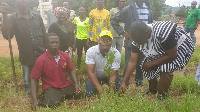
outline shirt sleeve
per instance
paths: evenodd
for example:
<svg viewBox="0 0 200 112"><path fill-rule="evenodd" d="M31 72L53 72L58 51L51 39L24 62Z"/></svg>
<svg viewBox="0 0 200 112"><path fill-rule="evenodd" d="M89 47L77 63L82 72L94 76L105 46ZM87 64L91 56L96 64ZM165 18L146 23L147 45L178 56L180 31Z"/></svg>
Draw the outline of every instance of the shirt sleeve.
<svg viewBox="0 0 200 112"><path fill-rule="evenodd" d="M113 14L114 10L113 12L113 7L110 11L110 18L114 17Z"/></svg>
<svg viewBox="0 0 200 112"><path fill-rule="evenodd" d="M162 43L161 44L165 51L171 49L177 45L177 42L175 38L176 24L171 31L167 39Z"/></svg>
<svg viewBox="0 0 200 112"><path fill-rule="evenodd" d="M92 34L93 20L94 22L92 12L90 12L89 15L89 19L88 32L88 38L91 38Z"/></svg>
<svg viewBox="0 0 200 112"><path fill-rule="evenodd" d="M132 45L131 47L132 53L139 53L140 52L138 48L136 46Z"/></svg>
<svg viewBox="0 0 200 112"><path fill-rule="evenodd" d="M67 71L72 71L74 67L74 66L68 54L65 55L67 56L65 56L67 60L67 68L66 66Z"/></svg>
<svg viewBox="0 0 200 112"><path fill-rule="evenodd" d="M32 79L40 79L41 76L43 72L42 67L43 69L43 61L42 60L38 60L40 59L38 58L35 63L31 73L30 76Z"/></svg>
<svg viewBox="0 0 200 112"><path fill-rule="evenodd" d="M94 57L93 59L93 54L94 50L93 52L91 47L90 49L87 50L86 54L86 58L85 63L88 64L95 64Z"/></svg>
<svg viewBox="0 0 200 112"><path fill-rule="evenodd" d="M114 61L112 65L112 69L115 70L119 70L120 69L121 59L121 55L118 51L115 53L115 57Z"/></svg>
<svg viewBox="0 0 200 112"><path fill-rule="evenodd" d="M13 37L15 34L16 29L15 28L16 22L15 17L16 19L15 15L11 14L13 15L7 16L7 25L8 23L7 27L8 26L6 30L5 30L3 26L2 28L2 34L5 39L11 38L9 39L13 38ZM8 32L10 34L8 35ZM10 36L11 37L7 37L9 36Z"/></svg>
<svg viewBox="0 0 200 112"><path fill-rule="evenodd" d="M122 27L118 24L121 22L125 23L125 18L123 17L128 17L127 14L127 10L126 9L122 9L122 10L115 14L116 15L112 18L111 19L111 24L113 28L117 33L119 35L120 35L124 32L123 27Z"/></svg>

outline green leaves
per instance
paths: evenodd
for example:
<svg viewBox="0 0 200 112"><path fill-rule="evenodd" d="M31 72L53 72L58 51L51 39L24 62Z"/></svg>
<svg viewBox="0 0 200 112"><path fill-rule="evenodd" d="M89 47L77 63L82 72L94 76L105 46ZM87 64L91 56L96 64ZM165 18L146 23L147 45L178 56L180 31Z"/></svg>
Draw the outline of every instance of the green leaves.
<svg viewBox="0 0 200 112"><path fill-rule="evenodd" d="M110 77L110 75L113 71L112 67L111 66L114 61L115 57L115 55L116 51L111 51L108 53L106 53L107 63L105 67L104 68L104 75L107 75L105 76Z"/></svg>

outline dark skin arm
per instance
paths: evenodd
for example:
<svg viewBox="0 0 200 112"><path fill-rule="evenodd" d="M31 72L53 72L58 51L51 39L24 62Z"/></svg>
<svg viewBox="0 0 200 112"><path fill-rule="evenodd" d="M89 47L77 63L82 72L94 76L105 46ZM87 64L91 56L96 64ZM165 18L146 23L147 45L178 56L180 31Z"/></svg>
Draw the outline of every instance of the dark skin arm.
<svg viewBox="0 0 200 112"><path fill-rule="evenodd" d="M74 84L76 89L75 93L76 95L80 94L81 90L81 89L78 83L75 72L73 71L75 70L71 70L70 72L69 70L69 75L71 79Z"/></svg>
<svg viewBox="0 0 200 112"><path fill-rule="evenodd" d="M167 50L165 54L157 59L151 62L145 63L144 63L143 67L146 72L148 72L154 67L156 67L169 62L173 60L177 57L177 46L176 46L171 49Z"/></svg>
<svg viewBox="0 0 200 112"><path fill-rule="evenodd" d="M112 92L113 91L115 90L115 85L116 83L118 70L114 70L111 74L109 81L109 86Z"/></svg>
<svg viewBox="0 0 200 112"><path fill-rule="evenodd" d="M88 77L91 82L93 85L98 91L101 90L102 87L101 86L97 78L94 73L95 68L95 64L86 64L86 66Z"/></svg>
<svg viewBox="0 0 200 112"><path fill-rule="evenodd" d="M33 100L33 105L32 106L34 110L35 110L38 104L37 94L38 92L38 87L39 79L32 79L31 77L31 88Z"/></svg>
<svg viewBox="0 0 200 112"><path fill-rule="evenodd" d="M130 78L131 75L135 69L137 64L138 57L138 53L131 53L131 57L127 66L126 72L123 80L121 86L119 90L119 94L124 93L126 89L126 83Z"/></svg>

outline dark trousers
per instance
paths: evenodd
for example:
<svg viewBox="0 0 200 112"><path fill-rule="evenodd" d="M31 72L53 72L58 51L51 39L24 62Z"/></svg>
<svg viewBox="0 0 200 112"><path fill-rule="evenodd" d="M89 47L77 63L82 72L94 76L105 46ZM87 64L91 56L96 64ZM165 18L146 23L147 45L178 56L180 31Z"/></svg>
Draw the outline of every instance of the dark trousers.
<svg viewBox="0 0 200 112"><path fill-rule="evenodd" d="M83 47L84 49L85 53L86 52L88 48L87 44L86 46L87 39L83 40L79 39L76 39L77 53L78 57L81 57L82 55Z"/></svg>
<svg viewBox="0 0 200 112"><path fill-rule="evenodd" d="M82 40L80 39L76 39L77 55L78 55L77 62L78 66L80 67L82 55L83 49L84 47L85 54L88 49L88 46L86 45L87 39Z"/></svg>
<svg viewBox="0 0 200 112"><path fill-rule="evenodd" d="M73 85L63 88L49 88L45 89L39 97L40 102L39 100L41 106L49 107L50 108L54 108L58 106L62 102L66 99L79 99L83 96L82 94L76 95L74 93L76 90L74 85L72 84Z"/></svg>
<svg viewBox="0 0 200 112"><path fill-rule="evenodd" d="M166 95L171 84L173 77L173 73L169 73L167 72L165 73L161 73L159 83L157 79L157 78L150 80L149 81L149 91L157 91L158 93L158 94L162 95Z"/></svg>

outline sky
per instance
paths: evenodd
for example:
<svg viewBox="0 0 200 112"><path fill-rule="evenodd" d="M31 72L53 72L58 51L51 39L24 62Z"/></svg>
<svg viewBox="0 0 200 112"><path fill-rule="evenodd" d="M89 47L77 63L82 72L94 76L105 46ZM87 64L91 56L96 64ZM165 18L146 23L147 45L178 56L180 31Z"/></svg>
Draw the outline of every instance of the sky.
<svg viewBox="0 0 200 112"><path fill-rule="evenodd" d="M180 3L180 6L184 5L187 6L191 6L191 2L194 1L196 0L167 0L166 1L165 3L170 6L177 7L178 7ZM200 3L200 1L198 0L195 1L197 1L197 7ZM199 2L199 3L198 4L198 2Z"/></svg>

